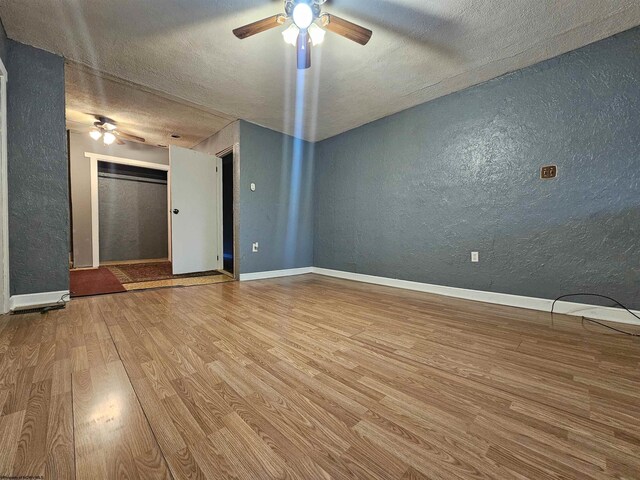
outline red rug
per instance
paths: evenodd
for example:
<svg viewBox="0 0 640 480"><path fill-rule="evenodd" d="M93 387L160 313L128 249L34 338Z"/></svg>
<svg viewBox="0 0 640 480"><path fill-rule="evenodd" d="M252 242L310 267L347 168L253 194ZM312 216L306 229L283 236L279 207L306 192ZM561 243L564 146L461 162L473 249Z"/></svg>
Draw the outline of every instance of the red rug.
<svg viewBox="0 0 640 480"><path fill-rule="evenodd" d="M108 268L102 267L97 269L81 270L74 270L70 271L70 287L71 297L78 297L105 294L122 292L126 291L118 279Z"/></svg>

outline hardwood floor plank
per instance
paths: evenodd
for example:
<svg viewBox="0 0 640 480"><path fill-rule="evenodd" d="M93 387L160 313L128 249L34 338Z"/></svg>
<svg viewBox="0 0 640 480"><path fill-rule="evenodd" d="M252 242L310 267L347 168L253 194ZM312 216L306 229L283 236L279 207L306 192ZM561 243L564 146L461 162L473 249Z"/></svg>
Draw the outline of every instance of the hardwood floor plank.
<svg viewBox="0 0 640 480"><path fill-rule="evenodd" d="M188 447L174 453L168 457L168 461L175 473L176 478L183 478L193 480L203 480L207 478L199 466Z"/></svg>
<svg viewBox="0 0 640 480"><path fill-rule="evenodd" d="M153 431L155 437L165 457L186 448L184 441L160 399L155 396L155 392L146 379L140 378L135 380L135 391L138 398Z"/></svg>
<svg viewBox="0 0 640 480"><path fill-rule="evenodd" d="M356 426L355 430L366 439L381 448L397 456L403 461L409 465L436 479L450 479L485 478L473 469L460 465L455 458L451 458L444 452L430 445L424 445L422 449L384 429L363 421Z"/></svg>
<svg viewBox="0 0 640 480"><path fill-rule="evenodd" d="M52 395L58 395L72 392L71 391L72 365L69 358L65 358L60 360L55 360L52 371Z"/></svg>
<svg viewBox="0 0 640 480"><path fill-rule="evenodd" d="M51 379L32 384L26 410L13 468L13 474L37 476L43 475L45 466L49 410L49 405L51 398Z"/></svg>
<svg viewBox="0 0 640 480"><path fill-rule="evenodd" d="M409 467L403 476L401 480L430 480L431 477L429 477L420 472L412 467Z"/></svg>
<svg viewBox="0 0 640 480"><path fill-rule="evenodd" d="M134 461L138 477L142 479L172 480L169 468L159 448L152 448L152 449L134 458Z"/></svg>
<svg viewBox="0 0 640 480"><path fill-rule="evenodd" d="M224 403L215 398L215 393L209 392L207 387L212 388L204 382L200 385L189 378L181 378L173 382L174 387L182 403L191 415L189 415L198 426L195 431L206 436L224 427L222 417L228 412L228 408Z"/></svg>
<svg viewBox="0 0 640 480"><path fill-rule="evenodd" d="M89 475L101 474L109 478L137 478L135 459L142 458L159 449L122 364L118 362L113 362L94 369L83 370L73 375L73 393L76 446L76 466L79 478L85 478Z"/></svg>
<svg viewBox="0 0 640 480"><path fill-rule="evenodd" d="M26 409L28 401L30 397L33 381L35 371L35 367L30 367L20 370L18 370L12 384L7 385L7 390L8 394L3 407L2 414L8 414Z"/></svg>
<svg viewBox="0 0 640 480"><path fill-rule="evenodd" d="M14 469L13 467L16 454L18 448L26 410L22 410L0 417L0 452L3 452L0 456L0 475L9 476L13 474Z"/></svg>
<svg viewBox="0 0 640 480"><path fill-rule="evenodd" d="M287 468L284 462L242 419L234 411L224 416L223 420L230 435L234 436L236 440L242 444L245 451L251 451L256 470L256 475L265 475L271 478L286 478L292 476L286 474Z"/></svg>
<svg viewBox="0 0 640 480"><path fill-rule="evenodd" d="M50 401L47 433L46 462L44 477L56 479L75 479L73 421L72 395L70 391L58 394L53 394Z"/></svg>

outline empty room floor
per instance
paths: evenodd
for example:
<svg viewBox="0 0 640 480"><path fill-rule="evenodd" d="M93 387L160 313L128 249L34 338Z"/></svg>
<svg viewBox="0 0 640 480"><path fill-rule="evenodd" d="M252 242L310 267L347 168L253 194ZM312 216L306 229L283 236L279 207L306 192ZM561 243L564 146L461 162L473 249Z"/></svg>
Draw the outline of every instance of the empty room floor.
<svg viewBox="0 0 640 480"><path fill-rule="evenodd" d="M282 279L135 292L73 300L65 311L0 317L0 475L42 475L46 478L280 478L447 479L638 478L640 467L640 342L573 318L454 299L310 275Z"/></svg>

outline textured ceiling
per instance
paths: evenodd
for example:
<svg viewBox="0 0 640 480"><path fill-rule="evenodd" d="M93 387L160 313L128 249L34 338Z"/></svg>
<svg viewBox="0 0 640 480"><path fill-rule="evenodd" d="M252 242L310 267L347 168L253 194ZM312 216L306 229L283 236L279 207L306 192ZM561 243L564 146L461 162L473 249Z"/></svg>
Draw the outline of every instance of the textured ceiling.
<svg viewBox="0 0 640 480"><path fill-rule="evenodd" d="M365 48L328 32L323 46L313 50L313 68L297 77L294 62L294 48L283 43L279 28L240 42L231 33L232 28L282 11L282 2L265 0L31 0L27 1L0 0L0 15L10 38L48 50L108 74L214 111L313 140L323 139L426 101L563 53L640 24L640 0L331 0L324 9L373 29L372 41ZM296 89L305 99L296 117ZM296 118L303 127L296 131ZM158 121L172 115L167 111Z"/></svg>
<svg viewBox="0 0 640 480"><path fill-rule="evenodd" d="M65 67L66 102L66 116L68 129L79 133L88 132L95 121L95 115L106 116L117 122L118 127L121 131L145 138L148 145L173 145L192 147L220 130L233 121L231 117L195 106L160 93L91 70L81 65L67 63ZM180 138L171 138L177 134Z"/></svg>

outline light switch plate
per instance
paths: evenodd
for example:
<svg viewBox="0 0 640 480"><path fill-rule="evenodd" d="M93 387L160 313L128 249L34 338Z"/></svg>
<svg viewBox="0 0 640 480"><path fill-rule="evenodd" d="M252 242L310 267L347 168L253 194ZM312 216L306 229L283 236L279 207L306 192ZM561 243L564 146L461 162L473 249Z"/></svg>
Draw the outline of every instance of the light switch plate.
<svg viewBox="0 0 640 480"><path fill-rule="evenodd" d="M251 191L254 191L255 193L256 189L256 185L255 183L251 183L250 186Z"/></svg>
<svg viewBox="0 0 640 480"><path fill-rule="evenodd" d="M479 252L475 251L473 252L471 252L471 262L475 263L479 262Z"/></svg>
<svg viewBox="0 0 640 480"><path fill-rule="evenodd" d="M252 251L253 253L257 253L259 250L259 244L258 242L254 242L252 246Z"/></svg>

